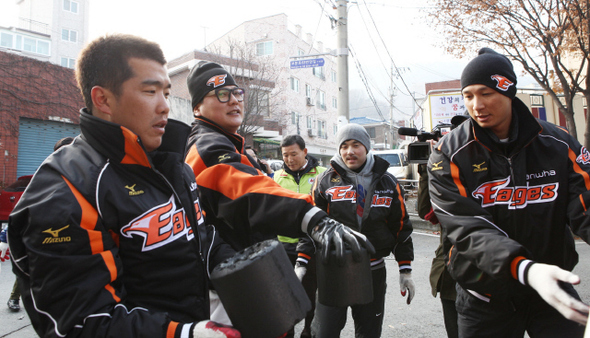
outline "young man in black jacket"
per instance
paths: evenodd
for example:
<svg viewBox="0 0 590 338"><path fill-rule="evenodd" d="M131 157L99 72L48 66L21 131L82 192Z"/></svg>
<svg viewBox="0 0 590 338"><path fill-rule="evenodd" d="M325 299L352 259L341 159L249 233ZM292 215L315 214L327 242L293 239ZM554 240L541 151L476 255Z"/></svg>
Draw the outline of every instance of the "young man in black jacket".
<svg viewBox="0 0 590 338"><path fill-rule="evenodd" d="M384 258L393 252L399 265L399 280L402 297L408 293L407 304L410 304L415 292L415 288L411 273L411 262L414 258L413 244L411 234L413 229L405 206L403 189L392 174L387 172L390 163L371 153L370 137L366 130L358 124L348 124L339 131L337 138L339 152L332 158L331 167L318 177L313 189L313 195L316 205L327 212L329 216L365 235L375 247L375 253L371 255L371 269L373 285L373 299L371 303L351 306L355 327L356 337L377 338L381 336L386 289L386 271ZM346 322L347 314L347 307L333 307L317 302L315 314L312 325L312 337L325 338L338 337Z"/></svg>
<svg viewBox="0 0 590 338"><path fill-rule="evenodd" d="M203 337L240 337L235 329L218 326L209 320L208 270L235 252L214 236L213 229L205 223L192 170L184 162L184 146L191 128L182 123L168 119L170 86L164 55L157 44L130 35L112 35L96 39L83 49L77 63L76 75L86 106L80 114L81 134L72 143L51 154L39 168L10 217L8 236L14 271L18 279L25 308L37 333L43 337Z"/></svg>
<svg viewBox="0 0 590 338"><path fill-rule="evenodd" d="M563 129L545 121L535 119L525 104L516 97L516 76L509 59L485 47L465 68L461 77L462 95L471 118L442 138L433 151L428 163L430 196L434 210L442 226L449 273L458 283L456 304L460 337L522 337L526 330L531 337L581 337L588 318L588 306L581 302L572 285L580 282L579 277L571 273L578 259L571 231L590 242L590 217L586 207L590 204L590 153Z"/></svg>

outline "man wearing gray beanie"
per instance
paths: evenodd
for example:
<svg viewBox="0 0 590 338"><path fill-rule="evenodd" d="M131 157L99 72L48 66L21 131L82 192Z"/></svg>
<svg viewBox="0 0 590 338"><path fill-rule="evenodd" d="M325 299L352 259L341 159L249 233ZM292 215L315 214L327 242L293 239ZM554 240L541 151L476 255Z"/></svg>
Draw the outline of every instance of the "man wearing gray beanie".
<svg viewBox="0 0 590 338"><path fill-rule="evenodd" d="M506 57L484 47L465 68L461 77L462 93L470 118L441 139L431 154L428 165L430 197L434 211L441 224L448 271L458 284L456 304L460 337L523 337L526 330L531 337L582 337L588 318L589 307L581 301L572 284L580 284L580 278L571 272L578 260L572 231L590 244L590 213L586 211L590 203L590 152L563 129L545 121L534 118L527 106L516 95L516 77L511 63Z"/></svg>
<svg viewBox="0 0 590 338"><path fill-rule="evenodd" d="M399 282L402 296L408 295L407 304L410 304L416 290L411 274L411 263L413 259L412 225L409 218L404 201L404 191L393 175L387 172L389 163L371 152L370 136L364 128L357 124L348 124L341 129L336 137L339 150L331 160L331 167L318 177L314 186L313 194L316 205L338 221L365 235L375 247L376 253L371 255L371 270L373 285L373 301L368 304L350 306L355 323L356 337L377 338L381 336L386 288L386 272L384 258L393 253L399 265ZM318 300L312 326L312 336L320 338L338 337L346 322L348 307L333 307L322 304ZM309 257L314 252L308 252Z"/></svg>

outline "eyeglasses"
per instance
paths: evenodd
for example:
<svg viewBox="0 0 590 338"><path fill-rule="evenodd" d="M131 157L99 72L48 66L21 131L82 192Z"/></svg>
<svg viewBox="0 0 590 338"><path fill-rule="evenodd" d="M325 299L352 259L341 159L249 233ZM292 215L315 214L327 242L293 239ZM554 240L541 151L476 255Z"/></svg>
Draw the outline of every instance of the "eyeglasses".
<svg viewBox="0 0 590 338"><path fill-rule="evenodd" d="M216 95L216 96L219 101L219 102L224 103L229 102L232 93L238 102L242 102L244 99L245 90L241 88L235 88L231 89L225 88L218 88L214 90L214 93L210 93L205 96L211 96Z"/></svg>

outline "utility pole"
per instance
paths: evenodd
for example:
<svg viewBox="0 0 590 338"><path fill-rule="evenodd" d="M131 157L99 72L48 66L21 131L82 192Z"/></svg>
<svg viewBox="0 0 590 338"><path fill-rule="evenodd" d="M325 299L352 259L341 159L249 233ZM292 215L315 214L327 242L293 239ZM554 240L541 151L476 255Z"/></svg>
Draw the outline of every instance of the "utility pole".
<svg viewBox="0 0 590 338"><path fill-rule="evenodd" d="M348 0L337 0L337 14L338 18L337 23L337 67L338 71L337 76L337 84L339 89L337 98L338 100L338 126L341 127L349 122L349 104L348 61L348 44L347 21L347 4Z"/></svg>

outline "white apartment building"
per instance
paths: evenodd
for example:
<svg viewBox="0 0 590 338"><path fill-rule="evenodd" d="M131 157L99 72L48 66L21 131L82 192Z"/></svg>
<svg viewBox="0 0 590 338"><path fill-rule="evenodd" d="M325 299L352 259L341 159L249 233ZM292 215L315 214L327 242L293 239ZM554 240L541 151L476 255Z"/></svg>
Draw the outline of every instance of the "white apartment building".
<svg viewBox="0 0 590 338"><path fill-rule="evenodd" d="M290 23L285 13L244 22L207 46L207 51L237 58L235 51L237 45L248 47L256 56L258 64L272 64L278 76L270 80L276 85L268 97L271 110L269 118L277 121L281 129L281 136L299 134L305 139L308 152L320 160L323 165L328 166L330 158L337 152L335 137L337 132L337 99L338 87L336 81L336 58L330 54L330 50L324 48L322 42L315 40L311 33L303 35L301 26ZM301 59L324 59L324 65L320 67L291 69L291 61L297 61L294 56L315 55Z"/></svg>
<svg viewBox="0 0 590 338"><path fill-rule="evenodd" d="M17 27L0 27L0 50L5 50L17 53L43 61L46 61L66 67L74 68L78 54L88 39L89 4L89 0L15 0L19 7L19 15Z"/></svg>

